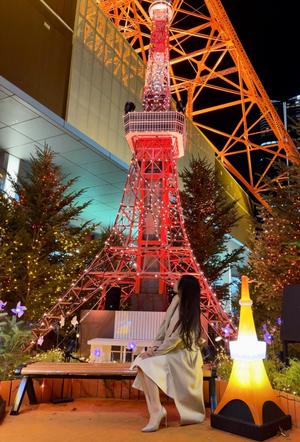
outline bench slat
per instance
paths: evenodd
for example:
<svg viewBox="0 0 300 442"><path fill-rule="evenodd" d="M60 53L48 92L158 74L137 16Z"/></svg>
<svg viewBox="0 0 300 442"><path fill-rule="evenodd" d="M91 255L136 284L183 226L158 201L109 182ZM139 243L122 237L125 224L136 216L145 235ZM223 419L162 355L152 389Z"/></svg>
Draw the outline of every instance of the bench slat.
<svg viewBox="0 0 300 442"><path fill-rule="evenodd" d="M62 375L87 376L91 375L95 376L110 375L129 375L135 376L137 371L135 370L130 370L130 364L117 364L113 363L109 364L76 363L75 363L33 363L21 369L21 375L25 376L44 375L51 375L64 376Z"/></svg>
<svg viewBox="0 0 300 442"><path fill-rule="evenodd" d="M121 376L130 376L134 377L137 373L137 369L131 370L130 367L131 363L92 363L54 362L55 363L47 362L36 362L23 367L20 374L24 376L44 375L46 376L53 375L62 376L66 375L71 376L87 376L91 375L96 376L106 376L110 375ZM211 377L211 370L204 366L203 373L203 377Z"/></svg>

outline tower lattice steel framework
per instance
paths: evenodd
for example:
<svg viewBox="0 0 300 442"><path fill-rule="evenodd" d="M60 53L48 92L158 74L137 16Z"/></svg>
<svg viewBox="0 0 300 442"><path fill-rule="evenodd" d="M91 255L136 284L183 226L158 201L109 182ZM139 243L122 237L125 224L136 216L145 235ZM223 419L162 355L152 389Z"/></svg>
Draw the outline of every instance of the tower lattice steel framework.
<svg viewBox="0 0 300 442"><path fill-rule="evenodd" d="M269 189L268 180L280 179L275 167L279 160L300 163L299 153L287 132L254 69L232 25L220 0L174 0L172 3L174 14L170 29L170 59L171 93L176 100L181 99L187 103L187 115L202 132L212 145L217 157L238 181L262 204L268 206L263 195ZM145 62L150 45L151 21L146 11L152 0L117 0L113 1L99 0L97 4L111 20ZM273 142L262 145L261 134L269 134ZM265 119L267 126L261 124Z"/></svg>
<svg viewBox="0 0 300 442"><path fill-rule="evenodd" d="M150 18L153 22L144 91L143 112L128 112L124 118L126 137L133 155L120 207L110 236L100 254L96 256L91 264L51 310L45 314L42 320L33 331L34 337L32 345L40 338L46 335L59 322L61 317L70 317L90 299L96 297L99 309L104 308L107 291L112 287L121 287L121 302L132 301L136 310L163 310L167 305L167 293L182 274L192 274L198 278L201 286L201 307L203 322L210 325L218 334L222 333L222 327L230 326L231 320L224 311L196 262L186 234L180 200L176 164L176 159L184 154L185 140L185 115L172 109L170 87L169 52L169 27L173 14L173 8L167 0L154 0L149 9Z"/></svg>

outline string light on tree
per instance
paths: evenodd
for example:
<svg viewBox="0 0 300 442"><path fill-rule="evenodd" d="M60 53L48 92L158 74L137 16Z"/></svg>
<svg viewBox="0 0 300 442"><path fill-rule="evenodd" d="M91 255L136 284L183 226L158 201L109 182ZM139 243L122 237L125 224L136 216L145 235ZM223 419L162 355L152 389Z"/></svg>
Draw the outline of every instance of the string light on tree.
<svg viewBox="0 0 300 442"><path fill-rule="evenodd" d="M12 307L19 299L30 307L26 316L33 318L39 318L48 306L57 300L59 295L66 290L72 279L74 280L84 265L101 245L101 240L89 241L89 235L94 228L93 224L80 227L73 228L70 223L86 206L73 204L82 192L72 192L72 186L77 179L65 180L59 168L54 162L54 153L49 149L38 150L30 162L31 169L27 177L20 179L18 184L14 183L16 193L20 199L12 200L0 194L0 217L6 221L1 223L1 239L5 239L0 248L0 295L4 300L8 300ZM75 257L74 250L80 251Z"/></svg>

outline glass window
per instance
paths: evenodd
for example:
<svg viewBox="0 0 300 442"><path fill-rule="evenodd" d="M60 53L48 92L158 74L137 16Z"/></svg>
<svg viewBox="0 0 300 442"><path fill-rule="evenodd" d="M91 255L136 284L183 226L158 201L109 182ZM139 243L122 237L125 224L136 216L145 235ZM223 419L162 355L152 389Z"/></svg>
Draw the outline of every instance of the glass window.
<svg viewBox="0 0 300 442"><path fill-rule="evenodd" d="M121 91L119 103L120 103L120 107L122 114L123 115L125 103L128 101L131 101L128 99L129 93L128 95L128 90L125 89L127 88L121 87Z"/></svg>
<svg viewBox="0 0 300 442"><path fill-rule="evenodd" d="M80 0L79 9L80 14L83 16L87 15L86 14L86 0Z"/></svg>
<svg viewBox="0 0 300 442"><path fill-rule="evenodd" d="M123 62L122 67L122 82L124 86L125 87L127 88L129 84L129 67L124 64Z"/></svg>
<svg viewBox="0 0 300 442"><path fill-rule="evenodd" d="M92 79L92 83L93 87L95 87L100 90L102 90L102 84L103 68L103 64L98 61L100 60L96 59L93 64Z"/></svg>
<svg viewBox="0 0 300 442"><path fill-rule="evenodd" d="M110 117L110 112L111 100L106 95L102 94L101 103L102 115L103 119L105 119L107 123L107 125Z"/></svg>
<svg viewBox="0 0 300 442"><path fill-rule="evenodd" d="M119 106L116 105L112 103L111 104L110 116L109 125L113 132L117 132L118 128L118 126L119 118L118 118L120 110L119 111Z"/></svg>
<svg viewBox="0 0 300 442"><path fill-rule="evenodd" d="M114 52L112 48L108 45L106 43L104 53L104 62L106 67L112 71L112 68L114 60Z"/></svg>
<svg viewBox="0 0 300 442"><path fill-rule="evenodd" d="M117 32L116 31L115 38L115 42L114 46L115 52L120 58L122 57L124 42L124 37Z"/></svg>
<svg viewBox="0 0 300 442"><path fill-rule="evenodd" d="M137 91L136 89L137 98L140 100L142 100L143 93L144 87L144 82L139 78L137 78Z"/></svg>
<svg viewBox="0 0 300 442"><path fill-rule="evenodd" d="M102 89L105 95L111 98L111 94L112 78L112 74L108 70L104 68L103 70L103 74Z"/></svg>
<svg viewBox="0 0 300 442"><path fill-rule="evenodd" d="M97 141L105 147L107 147L108 143L108 120L104 119L101 119L99 123L98 130L98 137Z"/></svg>
<svg viewBox="0 0 300 442"><path fill-rule="evenodd" d="M122 63L120 58L116 56L114 60L114 64L113 69L114 76L120 80L122 79Z"/></svg>
<svg viewBox="0 0 300 442"><path fill-rule="evenodd" d="M8 155L4 150L0 149L0 189L3 189L6 176L6 170L5 172L7 165L7 159Z"/></svg>
<svg viewBox="0 0 300 442"><path fill-rule="evenodd" d="M137 65L135 57L131 57L131 59L130 68L133 76L136 77L136 76L138 72L138 65Z"/></svg>
<svg viewBox="0 0 300 442"><path fill-rule="evenodd" d="M139 58L138 57L137 64L137 75L142 81L142 83L144 83L145 73L145 66L141 59Z"/></svg>
<svg viewBox="0 0 300 442"><path fill-rule="evenodd" d="M95 34L93 29L86 21L84 28L84 42L87 47L93 52L95 40Z"/></svg>
<svg viewBox="0 0 300 442"><path fill-rule="evenodd" d="M95 38L95 42L94 51L97 57L98 58L102 60L104 56L104 48L105 44L103 39L97 34L96 34Z"/></svg>
<svg viewBox="0 0 300 442"><path fill-rule="evenodd" d="M96 6L94 2L94 0L87 0L86 18L93 27L94 28L95 28L97 20L97 12L98 8Z"/></svg>
<svg viewBox="0 0 300 442"><path fill-rule="evenodd" d="M90 100L89 105L89 117L91 113L92 114L96 116L98 118L100 117L101 101L101 92L98 88L94 87L91 90Z"/></svg>
<svg viewBox="0 0 300 442"><path fill-rule="evenodd" d="M103 38L105 37L107 21L107 19L101 11L100 10L98 14L97 21L96 30L99 35Z"/></svg>
<svg viewBox="0 0 300 442"><path fill-rule="evenodd" d="M131 51L132 49L128 46L130 45L124 44L123 55L123 61L122 59L123 64L128 66L130 65L131 55Z"/></svg>
<svg viewBox="0 0 300 442"><path fill-rule="evenodd" d="M98 115L92 111L91 110L88 114L87 125L87 130L89 134L89 136L95 139L96 137L97 139L98 129L98 124L100 119Z"/></svg>
<svg viewBox="0 0 300 442"><path fill-rule="evenodd" d="M109 22L107 24L106 39L106 43L112 47L113 48L114 48L115 38L116 30L113 24Z"/></svg>
<svg viewBox="0 0 300 442"><path fill-rule="evenodd" d="M119 82L115 79L113 79L112 86L112 92L111 97L114 104L118 104L119 106L120 100L120 92L121 86Z"/></svg>
<svg viewBox="0 0 300 442"><path fill-rule="evenodd" d="M134 72L132 70L130 73L130 81L129 88L130 86L130 90L135 96L137 93L137 87L136 76Z"/></svg>
<svg viewBox="0 0 300 442"><path fill-rule="evenodd" d="M86 83L90 89L91 85L91 80L93 68L93 55L90 51L84 50L82 53L81 63L82 63L81 67L82 83Z"/></svg>
<svg viewBox="0 0 300 442"><path fill-rule="evenodd" d="M77 39L83 40L84 36L84 29L85 21L79 14L78 18L76 32L76 34L75 35L79 38Z"/></svg>

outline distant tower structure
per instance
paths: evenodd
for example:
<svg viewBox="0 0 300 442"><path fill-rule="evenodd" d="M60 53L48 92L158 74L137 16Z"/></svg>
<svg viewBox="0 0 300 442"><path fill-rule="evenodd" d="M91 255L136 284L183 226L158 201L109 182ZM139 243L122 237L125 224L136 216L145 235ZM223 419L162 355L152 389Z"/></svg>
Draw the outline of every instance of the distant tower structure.
<svg viewBox="0 0 300 442"><path fill-rule="evenodd" d="M176 159L184 155L185 143L185 118L183 113L171 109L171 102L169 68L169 27L173 14L173 8L168 0L155 0L148 9L152 23L151 44L145 82L142 112L135 112L134 106L127 104L124 118L126 138L133 154L121 203L110 237L107 241L104 248L80 277L52 309L44 315L43 319L34 330L34 341L48 333L61 318L72 315L88 300L95 298L99 309L104 309L106 296L111 287L119 287L121 291L121 303L129 301L131 310L158 311L165 310L168 304L168 293L182 274L191 274L198 278L201 286L201 308L203 324L207 330L209 324L217 335L221 335L223 327L231 327L229 318L222 308L196 261L190 246L185 229L179 192Z"/></svg>
<svg viewBox="0 0 300 442"><path fill-rule="evenodd" d="M265 118L262 118L260 122L260 143L262 146L266 146L274 144L278 143L277 142L277 140L272 130L271 129L269 124ZM284 123L284 110L283 103L279 100L272 100L272 103L279 116L283 123Z"/></svg>
<svg viewBox="0 0 300 442"><path fill-rule="evenodd" d="M272 100L272 103L284 125L284 126L294 143L298 151L300 147L300 95L298 95L285 100L287 101L276 100ZM266 146L278 143L277 142L276 138L270 127L270 126L265 118L262 118L260 124L260 128L261 132L260 137L260 143L262 146Z"/></svg>
<svg viewBox="0 0 300 442"><path fill-rule="evenodd" d="M286 103L287 123L287 129L296 146L299 151L300 147L300 95L298 95L288 99Z"/></svg>

